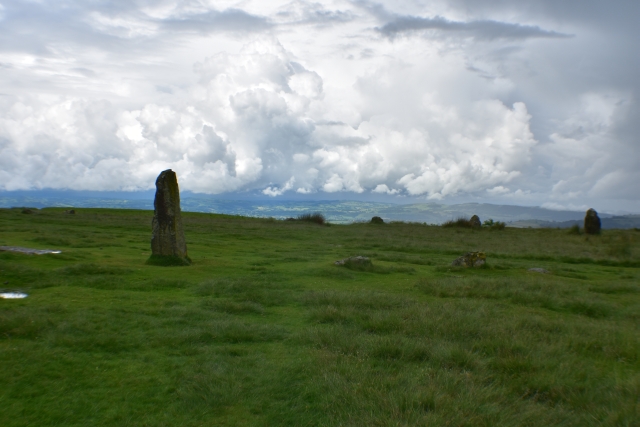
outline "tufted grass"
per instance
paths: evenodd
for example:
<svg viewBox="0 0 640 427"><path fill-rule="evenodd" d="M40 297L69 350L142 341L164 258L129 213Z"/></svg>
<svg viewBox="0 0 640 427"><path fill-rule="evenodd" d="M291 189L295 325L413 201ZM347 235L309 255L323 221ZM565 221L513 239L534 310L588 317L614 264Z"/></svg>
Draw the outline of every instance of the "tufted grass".
<svg viewBox="0 0 640 427"><path fill-rule="evenodd" d="M597 237L546 229L506 229L497 234L489 229L446 228L395 222L381 227L360 224L319 227L314 223L183 213L192 265L173 268L148 265L151 211L76 209L76 215L64 215L64 209L42 209L25 216L18 210L0 210L0 244L62 250L63 254L35 256L0 252L0 289L27 291L28 299L0 301L0 426L128 426L237 426L393 426L434 425L473 426L635 426L640 416L640 237L636 231L606 230ZM451 268L450 261L471 250L487 253L487 266L481 269ZM369 256L373 264L362 269L334 266L333 261L356 255ZM528 272L531 267L544 267L550 274Z"/></svg>

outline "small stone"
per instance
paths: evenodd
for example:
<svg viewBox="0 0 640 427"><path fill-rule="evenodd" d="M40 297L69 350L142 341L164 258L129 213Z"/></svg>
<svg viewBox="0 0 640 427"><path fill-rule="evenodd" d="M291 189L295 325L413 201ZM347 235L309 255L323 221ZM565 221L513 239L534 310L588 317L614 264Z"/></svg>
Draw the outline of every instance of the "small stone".
<svg viewBox="0 0 640 427"><path fill-rule="evenodd" d="M370 223L375 224L384 224L384 220L380 217L379 216L375 216L371 219Z"/></svg>
<svg viewBox="0 0 640 427"><path fill-rule="evenodd" d="M481 228L482 226L480 219L477 215L474 215L470 218L469 222L472 228Z"/></svg>
<svg viewBox="0 0 640 427"><path fill-rule="evenodd" d="M592 208L587 211L584 220L584 230L585 234L590 234L594 235L596 234L600 234L601 228L601 221L596 211Z"/></svg>
<svg viewBox="0 0 640 427"><path fill-rule="evenodd" d="M180 259L188 263L187 249L181 216L179 188L176 173L169 169L160 173L156 181L156 191L154 203L154 215L152 223L152 236L151 240L152 256L169 257Z"/></svg>
<svg viewBox="0 0 640 427"><path fill-rule="evenodd" d="M76 213L74 209L70 209L72 210L66 210L65 213L68 214L74 215Z"/></svg>
<svg viewBox="0 0 640 427"><path fill-rule="evenodd" d="M33 214L33 210L26 208L24 209L22 209L21 212L23 214Z"/></svg>
<svg viewBox="0 0 640 427"><path fill-rule="evenodd" d="M480 267L486 263L486 256L484 252L469 252L453 261L451 265L453 266L470 267Z"/></svg>
<svg viewBox="0 0 640 427"><path fill-rule="evenodd" d="M357 264L366 265L370 265L371 263L370 259L368 257L360 256L352 256L354 257L350 257L340 260L337 261L333 264L338 265L345 265L346 263Z"/></svg>
<svg viewBox="0 0 640 427"><path fill-rule="evenodd" d="M541 268L535 267L537 268L532 268L528 269L528 271L533 272L544 274L548 274L551 272L543 268Z"/></svg>

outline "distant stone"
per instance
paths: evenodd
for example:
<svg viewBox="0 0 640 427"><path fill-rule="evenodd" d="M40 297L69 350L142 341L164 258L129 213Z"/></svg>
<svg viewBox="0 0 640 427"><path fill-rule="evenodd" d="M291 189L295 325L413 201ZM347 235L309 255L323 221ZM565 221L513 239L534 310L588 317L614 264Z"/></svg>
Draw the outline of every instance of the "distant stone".
<svg viewBox="0 0 640 427"><path fill-rule="evenodd" d="M72 214L72 215L76 213L74 209L70 209L72 210L66 210L65 213L68 214Z"/></svg>
<svg viewBox="0 0 640 427"><path fill-rule="evenodd" d="M154 260L153 264L172 265L179 263L186 264L190 263L187 253L187 249L181 216L179 188L176 173L169 169L160 173L156 181L156 191L154 203L154 216L152 222L152 233L151 244L152 254L150 261Z"/></svg>
<svg viewBox="0 0 640 427"><path fill-rule="evenodd" d="M25 208L26 209L22 209L21 212L23 214L32 214L35 212L31 209Z"/></svg>
<svg viewBox="0 0 640 427"><path fill-rule="evenodd" d="M333 264L338 265L352 264L361 265L371 265L371 261L368 257L360 256L352 256L354 257L350 257L340 260L337 261Z"/></svg>
<svg viewBox="0 0 640 427"><path fill-rule="evenodd" d="M451 265L453 266L468 267L480 267L486 263L486 257L485 253L481 252L469 252L453 261Z"/></svg>
<svg viewBox="0 0 640 427"><path fill-rule="evenodd" d="M295 218L289 217L290 218L286 218L285 221L295 221Z"/></svg>
<svg viewBox="0 0 640 427"><path fill-rule="evenodd" d="M535 267L537 268L532 268L528 269L528 271L533 272L544 274L548 274L551 272L543 268L539 268Z"/></svg>
<svg viewBox="0 0 640 427"><path fill-rule="evenodd" d="M371 219L370 223L375 224L384 224L384 220L380 217L379 216L375 216Z"/></svg>
<svg viewBox="0 0 640 427"><path fill-rule="evenodd" d="M584 230L585 234L600 234L601 228L601 221L597 213L594 209L589 209L586 213L584 220Z"/></svg>
<svg viewBox="0 0 640 427"><path fill-rule="evenodd" d="M474 215L470 218L469 222L472 228L481 228L482 226L480 219L477 215Z"/></svg>

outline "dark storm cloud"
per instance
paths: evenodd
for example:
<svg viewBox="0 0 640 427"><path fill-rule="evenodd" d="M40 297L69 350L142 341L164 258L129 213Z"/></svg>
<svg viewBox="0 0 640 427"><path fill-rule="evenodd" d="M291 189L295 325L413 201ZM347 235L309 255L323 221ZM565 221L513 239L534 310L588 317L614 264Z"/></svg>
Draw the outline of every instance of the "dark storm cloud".
<svg viewBox="0 0 640 427"><path fill-rule="evenodd" d="M616 0L608 2L600 0L527 0L507 1L485 0L449 0L449 4L453 7L465 10L468 14L481 15L488 15L498 12L507 12L511 15L524 16L535 19L542 19L565 23L572 22L587 23L591 26L606 28L613 32L626 31L630 30L636 32L640 30L637 24L640 13L640 3L636 0Z"/></svg>
<svg viewBox="0 0 640 427"><path fill-rule="evenodd" d="M286 25L314 25L321 26L345 23L355 20L357 17L351 10L331 10L326 8L323 4L316 2L310 2L301 0L297 0L283 6L274 16L275 19L278 23Z"/></svg>
<svg viewBox="0 0 640 427"><path fill-rule="evenodd" d="M465 22L453 21L440 17L426 18L411 16L400 16L389 22L383 26L375 29L379 32L389 37L393 37L400 33L411 32L422 30L438 30L444 32L460 34L466 36L471 36L480 39L516 39L539 38L567 38L572 36L570 35L542 29L538 26L522 25L490 20L482 20Z"/></svg>
<svg viewBox="0 0 640 427"><path fill-rule="evenodd" d="M235 9L229 9L222 11L209 11L205 13L189 15L183 17L166 19L161 21L163 27L168 30L172 31L199 32L205 33L224 32L250 33L264 31L272 26L266 18L249 14L241 10Z"/></svg>
<svg viewBox="0 0 640 427"><path fill-rule="evenodd" d="M3 16L0 20L0 51L11 52L24 52L41 56L55 55L54 43L64 46L77 45L85 45L123 53L151 49L161 44L163 39L170 34L174 38L176 33L190 34L197 33L206 34L222 32L248 34L267 30L272 27L267 18L250 14L240 9L210 10L199 13L184 13L179 10L174 11L172 15L162 18L151 16L140 9L141 2L103 2L99 3L77 2L67 2L63 4L45 2L36 5L28 2L12 2L4 5Z"/></svg>

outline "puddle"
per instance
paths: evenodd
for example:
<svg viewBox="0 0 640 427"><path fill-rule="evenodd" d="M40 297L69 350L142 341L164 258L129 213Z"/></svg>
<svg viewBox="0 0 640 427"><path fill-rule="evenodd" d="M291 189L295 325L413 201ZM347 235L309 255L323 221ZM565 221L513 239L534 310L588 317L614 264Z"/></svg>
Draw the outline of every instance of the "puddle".
<svg viewBox="0 0 640 427"><path fill-rule="evenodd" d="M58 250L51 250L47 249L41 250L29 248L20 247L12 246L0 246L0 251L19 252L19 253L32 254L40 255L43 254L59 254L62 252Z"/></svg>
<svg viewBox="0 0 640 427"><path fill-rule="evenodd" d="M26 293L16 292L3 292L1 293L0 294L0 298L9 299L17 299L26 298L28 295Z"/></svg>

